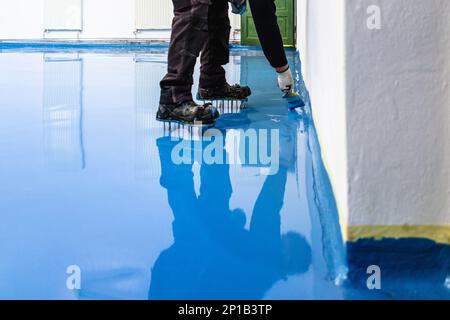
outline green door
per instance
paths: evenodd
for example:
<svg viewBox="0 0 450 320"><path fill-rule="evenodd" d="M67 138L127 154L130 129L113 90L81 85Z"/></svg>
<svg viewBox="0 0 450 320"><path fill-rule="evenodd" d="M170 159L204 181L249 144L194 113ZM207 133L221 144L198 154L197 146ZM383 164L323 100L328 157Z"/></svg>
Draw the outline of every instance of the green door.
<svg viewBox="0 0 450 320"><path fill-rule="evenodd" d="M285 46L295 46L295 0L276 0L277 12L279 26L282 34ZM242 16L241 44L244 45L251 45L249 46L259 45L259 41L253 19L251 14L251 10L249 9L246 14Z"/></svg>

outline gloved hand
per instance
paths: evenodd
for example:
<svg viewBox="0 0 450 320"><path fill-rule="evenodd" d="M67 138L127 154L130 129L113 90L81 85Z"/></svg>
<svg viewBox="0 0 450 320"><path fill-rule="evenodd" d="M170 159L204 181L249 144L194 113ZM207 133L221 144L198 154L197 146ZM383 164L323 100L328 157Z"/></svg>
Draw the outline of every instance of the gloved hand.
<svg viewBox="0 0 450 320"><path fill-rule="evenodd" d="M247 0L229 0L232 6L232 12L235 14L243 15L246 11L247 7Z"/></svg>
<svg viewBox="0 0 450 320"><path fill-rule="evenodd" d="M287 70L281 73L278 73L278 85L281 91L286 94L290 92L293 89L294 85L294 81L292 73L290 68L287 69Z"/></svg>

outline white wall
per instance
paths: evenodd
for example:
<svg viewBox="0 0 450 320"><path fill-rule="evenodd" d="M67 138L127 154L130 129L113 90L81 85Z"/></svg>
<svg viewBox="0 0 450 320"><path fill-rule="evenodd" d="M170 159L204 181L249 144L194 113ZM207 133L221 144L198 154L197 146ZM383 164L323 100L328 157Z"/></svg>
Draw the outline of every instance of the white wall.
<svg viewBox="0 0 450 320"><path fill-rule="evenodd" d="M12 1L8 0L0 0L0 39L38 38L42 37L44 29L44 0L16 0Z"/></svg>
<svg viewBox="0 0 450 320"><path fill-rule="evenodd" d="M405 226L437 226L444 227L448 236L450 228L450 86L450 2L446 0L348 0L344 1L328 0L301 0L309 2L299 6L298 10L307 10L307 17L299 22L299 40L304 59L306 81L310 91L314 118L319 134L323 153L343 218L344 231L381 226ZM367 8L371 5L378 5L381 9L381 29L369 30L367 26Z"/></svg>
<svg viewBox="0 0 450 320"><path fill-rule="evenodd" d="M129 0L85 0L83 4L84 18L84 29L81 38L133 38L134 36L133 32L135 28L135 1ZM108 8L107 11L102 8Z"/></svg>
<svg viewBox="0 0 450 320"><path fill-rule="evenodd" d="M450 224L450 133L449 129L450 113L450 2L446 0L395 0L349 0L347 4L347 113L349 180L351 185L349 197L350 223L354 225L367 224L374 225L387 224ZM381 30L372 31L364 27L366 18L366 7L377 2L383 11Z"/></svg>
<svg viewBox="0 0 450 320"><path fill-rule="evenodd" d="M133 39L137 37L134 35L135 27L135 0L83 0L83 31L79 36L80 39ZM44 0L0 0L0 39L43 39L44 25ZM167 31L153 31L139 34L137 38L162 39L168 39L171 33ZM231 17L233 30L232 39L235 40L239 38L239 34L237 32L240 28L240 19L236 16ZM45 38L77 38L77 33L49 33ZM169 23L167 30L171 27Z"/></svg>

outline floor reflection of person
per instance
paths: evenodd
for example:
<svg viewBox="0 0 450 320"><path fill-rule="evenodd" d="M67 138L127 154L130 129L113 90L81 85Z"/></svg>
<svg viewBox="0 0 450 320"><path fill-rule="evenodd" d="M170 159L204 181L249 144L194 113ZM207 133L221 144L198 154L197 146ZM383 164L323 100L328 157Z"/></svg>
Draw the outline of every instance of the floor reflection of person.
<svg viewBox="0 0 450 320"><path fill-rule="evenodd" d="M249 230L245 229L246 217L241 209L231 210L230 205L232 190L228 165L202 165L200 172L201 185L199 197L195 194L192 165L175 165L171 158L172 149L177 143L168 138L161 138L157 141L162 168L161 184L167 191L169 203L175 218L173 224L174 243L171 247L162 252L153 267L149 299L262 299L267 291L278 281L286 278L290 275L299 274L307 271L311 262L311 250L305 238L299 234L292 232L282 235L280 228L280 212L283 206L288 170L287 161L280 161L280 169L276 175L268 176L255 203ZM290 147L295 148L294 143Z"/></svg>

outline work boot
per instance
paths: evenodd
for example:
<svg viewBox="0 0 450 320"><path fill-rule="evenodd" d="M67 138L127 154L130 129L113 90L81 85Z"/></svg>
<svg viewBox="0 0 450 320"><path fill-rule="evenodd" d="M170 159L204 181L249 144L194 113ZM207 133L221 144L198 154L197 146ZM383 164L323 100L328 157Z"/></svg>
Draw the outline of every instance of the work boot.
<svg viewBox="0 0 450 320"><path fill-rule="evenodd" d="M177 122L182 124L195 125L213 125L218 117L220 116L219 112L209 103L202 106L198 105L192 101L187 101L187 102L168 104L160 104L158 111L156 116L158 121Z"/></svg>
<svg viewBox="0 0 450 320"><path fill-rule="evenodd" d="M237 84L232 86L225 82L223 85L212 87L204 88L200 88L197 96L198 100L246 100L251 94L251 89L247 86L241 86Z"/></svg>

